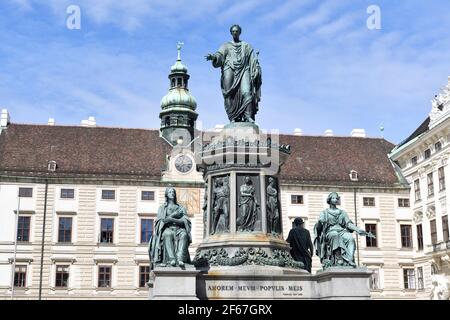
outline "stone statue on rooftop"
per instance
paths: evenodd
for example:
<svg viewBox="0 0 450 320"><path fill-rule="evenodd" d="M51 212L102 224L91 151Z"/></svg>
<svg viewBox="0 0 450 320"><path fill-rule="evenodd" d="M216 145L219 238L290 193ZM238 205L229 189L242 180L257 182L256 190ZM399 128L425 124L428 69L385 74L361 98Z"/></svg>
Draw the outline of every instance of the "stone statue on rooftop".
<svg viewBox="0 0 450 320"><path fill-rule="evenodd" d="M354 255L356 243L352 233L356 232L361 236L376 238L373 234L358 228L350 219L348 214L343 210L336 207L340 202L340 196L335 192L331 192L327 198L327 202L330 208L324 210L320 215L319 219L314 228L314 232L315 236L314 245L316 249L316 253L319 257L324 269L334 266L347 266L356 267L354 260Z"/></svg>
<svg viewBox="0 0 450 320"><path fill-rule="evenodd" d="M154 233L149 243L149 257L152 264L152 269L156 266L174 266L184 267L186 263L191 263L188 248L189 244L192 242L191 233L191 222L189 219L185 208L177 203L176 192L173 187L168 187L165 192L165 203L159 208L155 224Z"/></svg>
<svg viewBox="0 0 450 320"><path fill-rule="evenodd" d="M258 105L261 95L261 82L262 84L261 69L258 60L258 55L249 44L239 39L242 30L239 25L234 25L230 28L230 32L233 38L232 40L223 44L215 54L206 54L206 60L211 60L214 67L216 68L220 67L222 71L221 81L222 95L223 93L225 107L228 117L231 122L255 122L255 116L258 110Z"/></svg>

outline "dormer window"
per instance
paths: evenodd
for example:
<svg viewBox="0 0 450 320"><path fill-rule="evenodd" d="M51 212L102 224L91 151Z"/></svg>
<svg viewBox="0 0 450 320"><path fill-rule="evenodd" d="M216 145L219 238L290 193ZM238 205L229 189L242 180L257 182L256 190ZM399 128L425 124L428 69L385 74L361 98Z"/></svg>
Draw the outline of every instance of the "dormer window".
<svg viewBox="0 0 450 320"><path fill-rule="evenodd" d="M57 167L56 161L49 161L48 164L48 171L51 172L55 172Z"/></svg>
<svg viewBox="0 0 450 320"><path fill-rule="evenodd" d="M351 170L349 176L350 176L350 180L353 181L358 181L358 175L357 171L353 170Z"/></svg>

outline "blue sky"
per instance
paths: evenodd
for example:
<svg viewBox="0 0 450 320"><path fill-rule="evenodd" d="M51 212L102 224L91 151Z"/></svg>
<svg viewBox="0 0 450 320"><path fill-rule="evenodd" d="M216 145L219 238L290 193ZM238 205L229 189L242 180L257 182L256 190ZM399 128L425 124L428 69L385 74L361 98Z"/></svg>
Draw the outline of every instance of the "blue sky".
<svg viewBox="0 0 450 320"><path fill-rule="evenodd" d="M198 104L199 119L205 129L227 121L219 84L220 71L204 60L205 54L216 51L222 43L230 39L229 27L236 22L243 27L242 39L248 42L258 51L263 74L262 98L257 121L263 129L276 129L289 134L296 128L301 128L305 134L318 135L331 128L336 135L348 135L353 128L365 128L369 136L380 136L379 126L383 123L385 138L395 143L404 139L425 119L431 108L430 99L446 85L450 74L450 4L448 0L369 1L363 0L322 1L304 0L287 1L253 0L242 1L212 0L131 0L125 1L103 0L1 0L0 5L0 107L8 109L15 123L47 123L48 117L55 117L57 124L78 124L89 116L95 116L99 125L140 128L159 128L159 101L168 91L168 72L176 57L176 42L185 42L182 57L191 74L190 89ZM81 30L66 29L67 7L73 3L81 8ZM369 30L366 25L368 6L373 4L381 7L381 30Z"/></svg>

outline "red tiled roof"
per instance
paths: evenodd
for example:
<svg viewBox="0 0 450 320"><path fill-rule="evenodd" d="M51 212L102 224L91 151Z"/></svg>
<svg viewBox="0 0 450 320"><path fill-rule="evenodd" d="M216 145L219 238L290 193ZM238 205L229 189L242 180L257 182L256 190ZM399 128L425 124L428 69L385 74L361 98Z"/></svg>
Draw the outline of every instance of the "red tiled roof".
<svg viewBox="0 0 450 320"><path fill-rule="evenodd" d="M383 139L375 138L342 137L306 136L280 135L280 143L290 145L292 153L281 169L281 179L286 182L311 184L340 185L366 185L391 186L399 183L396 173L387 155L394 148L393 144ZM358 171L358 182L352 182L349 176L351 170Z"/></svg>
<svg viewBox="0 0 450 320"><path fill-rule="evenodd" d="M162 170L165 164L166 155L170 154L171 148L159 135L159 130L153 130L95 127L33 125L11 124L0 136L0 173L5 175L48 176L47 165L48 161L53 160L57 162L57 172L49 176L66 177L105 177L131 179L143 179L160 180ZM350 170L357 170L359 178L358 185L385 186L397 185L399 181L387 155L394 145L383 139L369 138L335 137L280 135L280 144L290 144L292 153L281 170L281 180L286 183L330 185L352 185L349 176Z"/></svg>
<svg viewBox="0 0 450 320"><path fill-rule="evenodd" d="M57 163L57 176L104 175L126 175L137 176L149 179L160 179L162 169L165 163L165 157L170 151L170 146L160 137L158 130L129 129L98 127L31 125L11 124L0 136L0 171L27 172L32 175L47 174L47 167L48 161L53 160Z"/></svg>

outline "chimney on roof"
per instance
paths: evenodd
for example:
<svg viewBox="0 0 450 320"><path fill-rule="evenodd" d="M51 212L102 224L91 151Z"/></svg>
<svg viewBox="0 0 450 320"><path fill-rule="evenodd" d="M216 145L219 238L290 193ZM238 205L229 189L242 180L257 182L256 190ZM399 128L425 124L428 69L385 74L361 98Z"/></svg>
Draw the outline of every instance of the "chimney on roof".
<svg viewBox="0 0 450 320"><path fill-rule="evenodd" d="M327 129L327 131L326 129L323 135L326 137L330 137L334 135L332 130L331 129Z"/></svg>
<svg viewBox="0 0 450 320"><path fill-rule="evenodd" d="M223 124L217 124L214 129L215 132L221 132L223 130L224 126Z"/></svg>
<svg viewBox="0 0 450 320"><path fill-rule="evenodd" d="M303 134L301 129L299 128L295 128L294 131L294 135L297 136L301 136Z"/></svg>
<svg viewBox="0 0 450 320"><path fill-rule="evenodd" d="M352 138L353 137L360 137L365 138L366 136L366 134L365 129L353 129L350 134Z"/></svg>
<svg viewBox="0 0 450 320"><path fill-rule="evenodd" d="M10 116L7 110L8 109L2 109L0 116L0 133L3 130L7 128L7 127L10 123Z"/></svg>
<svg viewBox="0 0 450 320"><path fill-rule="evenodd" d="M53 118L49 118L48 123L49 126L54 126L55 124L55 119Z"/></svg>
<svg viewBox="0 0 450 320"><path fill-rule="evenodd" d="M96 127L96 122L95 117L91 116L87 119L89 120L82 120L81 122L81 126L86 127Z"/></svg>

